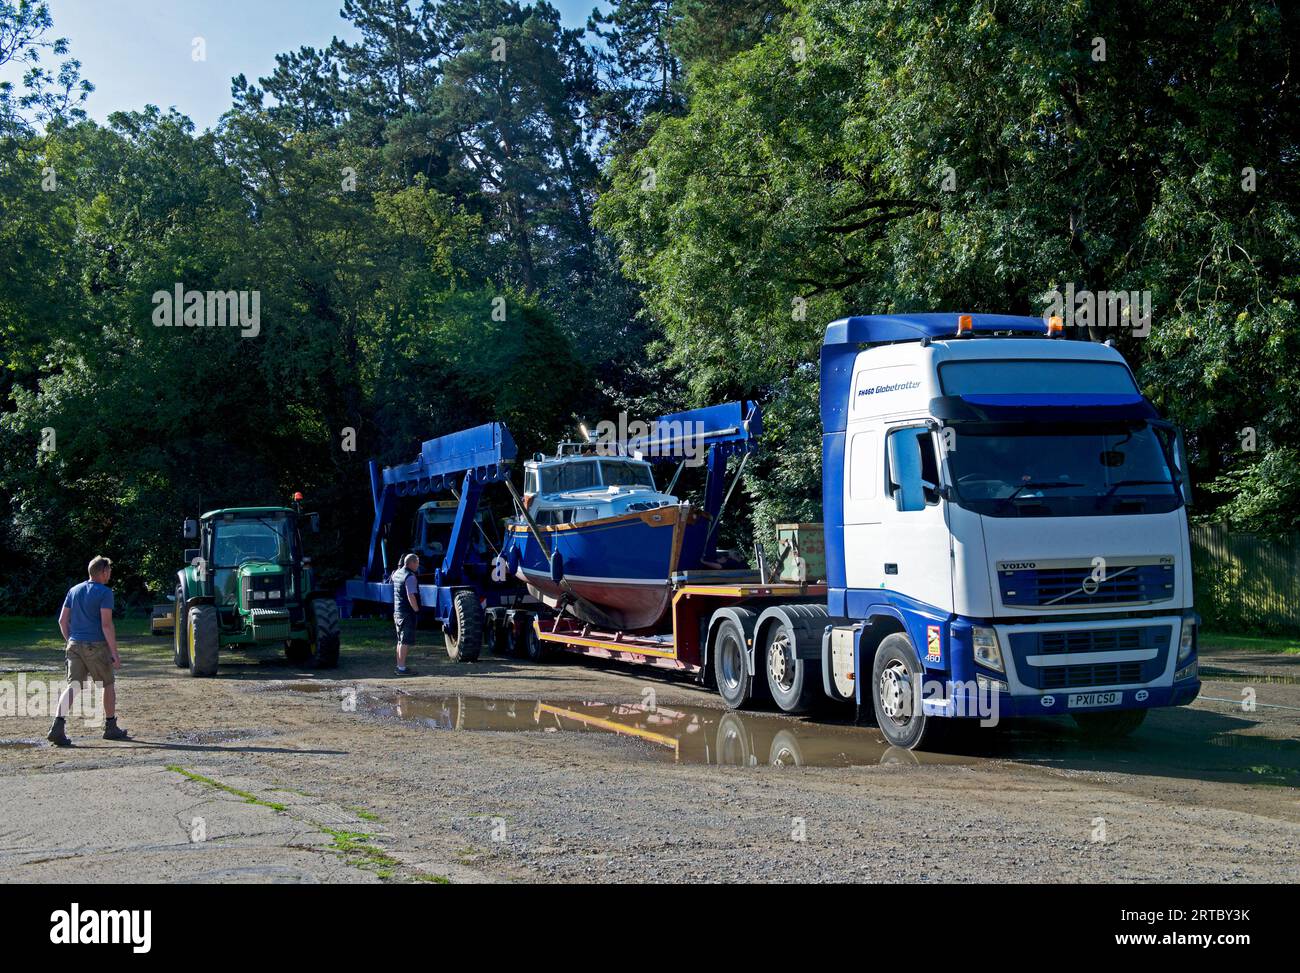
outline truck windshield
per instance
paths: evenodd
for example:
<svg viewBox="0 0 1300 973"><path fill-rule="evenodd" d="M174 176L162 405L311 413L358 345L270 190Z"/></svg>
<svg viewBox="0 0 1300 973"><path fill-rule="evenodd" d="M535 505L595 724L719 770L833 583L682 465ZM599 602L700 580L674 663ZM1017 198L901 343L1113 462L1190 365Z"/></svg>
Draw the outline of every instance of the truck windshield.
<svg viewBox="0 0 1300 973"><path fill-rule="evenodd" d="M968 509L991 516L1071 516L1168 512L1180 505L1180 494L1163 449L1153 429L1143 421L1082 426L975 423L958 425L954 445L946 455L955 502Z"/></svg>
<svg viewBox="0 0 1300 973"><path fill-rule="evenodd" d="M216 522L213 552L214 567L221 568L237 567L241 563L252 560L282 563L289 563L294 546L294 532L288 516L252 519L239 519Z"/></svg>
<svg viewBox="0 0 1300 973"><path fill-rule="evenodd" d="M944 395L962 395L996 393L1138 393L1129 370L1121 363L1090 360L972 360L946 362L940 366L939 373Z"/></svg>

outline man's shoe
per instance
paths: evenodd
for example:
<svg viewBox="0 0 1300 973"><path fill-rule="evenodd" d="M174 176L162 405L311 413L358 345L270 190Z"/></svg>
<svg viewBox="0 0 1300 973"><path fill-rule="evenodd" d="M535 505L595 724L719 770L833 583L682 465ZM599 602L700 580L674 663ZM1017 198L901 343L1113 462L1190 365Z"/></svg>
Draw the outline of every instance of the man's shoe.
<svg viewBox="0 0 1300 973"><path fill-rule="evenodd" d="M395 667L394 671L397 676L413 676L418 674L413 668L408 667L404 669L403 668Z"/></svg>
<svg viewBox="0 0 1300 973"><path fill-rule="evenodd" d="M115 721L106 724L102 739L109 740L126 740L130 738L129 733L117 725Z"/></svg>
<svg viewBox="0 0 1300 973"><path fill-rule="evenodd" d="M64 728L65 724L65 719L61 717L57 717L54 721L50 730L47 736L47 740L59 747L69 747L73 746L72 742L67 736Z"/></svg>

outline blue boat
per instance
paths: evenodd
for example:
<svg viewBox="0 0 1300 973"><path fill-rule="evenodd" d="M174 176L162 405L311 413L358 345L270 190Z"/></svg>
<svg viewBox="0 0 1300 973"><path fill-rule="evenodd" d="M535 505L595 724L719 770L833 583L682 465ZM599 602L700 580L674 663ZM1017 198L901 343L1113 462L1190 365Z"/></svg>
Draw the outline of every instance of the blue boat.
<svg viewBox="0 0 1300 973"><path fill-rule="evenodd" d="M673 577L688 572L736 566L717 557L715 524L724 504L723 483L727 456L751 450L759 430L758 409L751 403L733 403L661 418L653 428L674 432L601 447L593 440L562 444L554 457L537 457L526 463L522 512L506 524L508 557L513 570L537 599L600 628L634 631L653 629L663 621L670 607ZM700 507L657 488L651 462L642 456L682 463L694 458L709 465L704 504ZM689 429L690 442L675 433ZM694 442L698 452L686 450Z"/></svg>

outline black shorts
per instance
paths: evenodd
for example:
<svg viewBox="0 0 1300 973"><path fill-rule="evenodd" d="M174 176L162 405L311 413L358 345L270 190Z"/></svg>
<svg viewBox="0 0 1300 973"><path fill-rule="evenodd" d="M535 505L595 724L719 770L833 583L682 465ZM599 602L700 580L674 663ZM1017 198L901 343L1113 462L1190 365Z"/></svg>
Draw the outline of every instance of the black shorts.
<svg viewBox="0 0 1300 973"><path fill-rule="evenodd" d="M418 626L418 618L413 615L395 615L395 621L398 643L409 646L416 644L416 634Z"/></svg>

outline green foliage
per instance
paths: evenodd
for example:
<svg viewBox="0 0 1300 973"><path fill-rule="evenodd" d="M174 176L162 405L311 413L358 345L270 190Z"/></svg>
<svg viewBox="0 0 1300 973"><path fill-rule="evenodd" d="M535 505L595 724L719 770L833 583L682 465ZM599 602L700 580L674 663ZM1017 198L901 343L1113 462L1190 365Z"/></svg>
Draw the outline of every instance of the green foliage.
<svg viewBox="0 0 1300 973"><path fill-rule="evenodd" d="M667 332L674 362L691 370L691 393L702 401L740 386L764 397L791 394L800 365L813 359L825 322L841 314L934 309L1038 313L1055 287L1153 291L1155 326L1149 340L1111 333L1140 372L1147 394L1188 429L1197 482L1237 488L1224 471L1268 468L1272 487L1263 503L1234 502L1221 511L1246 525L1295 519L1267 511L1300 509L1300 483L1277 472L1287 461L1272 452L1300 445L1294 410L1300 239L1296 225L1297 100L1289 79L1296 12L1272 4L987 2L801 0L755 44L723 61L700 60L691 72L689 111L661 123L639 153L615 160L596 222L616 240L622 264ZM806 484L772 472L764 479L793 505L814 499ZM805 424L789 433L797 444L817 436L816 413L804 408ZM1247 425L1257 431L1263 456L1240 450L1238 434Z"/></svg>

